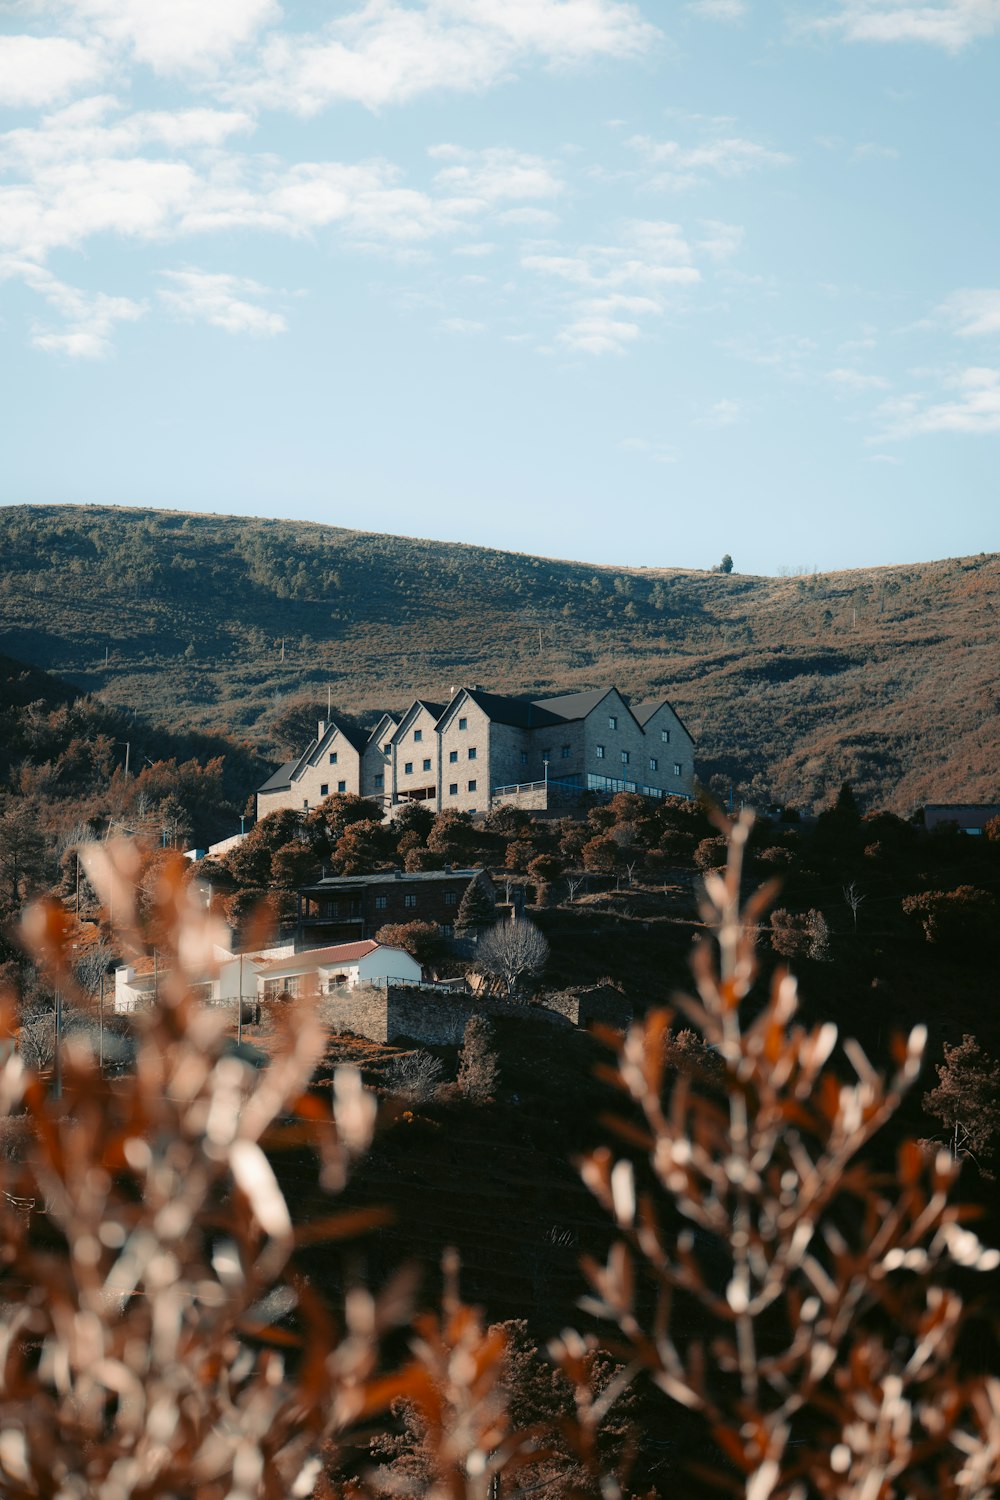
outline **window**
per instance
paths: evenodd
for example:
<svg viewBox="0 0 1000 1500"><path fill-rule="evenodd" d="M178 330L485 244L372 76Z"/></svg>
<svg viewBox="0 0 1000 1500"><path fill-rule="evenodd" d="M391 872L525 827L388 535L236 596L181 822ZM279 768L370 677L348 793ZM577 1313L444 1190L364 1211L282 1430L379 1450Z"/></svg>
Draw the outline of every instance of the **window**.
<svg viewBox="0 0 1000 1500"><path fill-rule="evenodd" d="M551 757L551 748L547 747L542 750L541 755L543 763L548 763Z"/></svg>
<svg viewBox="0 0 1000 1500"><path fill-rule="evenodd" d="M337 752L331 752L329 755L329 764L333 765L338 763L337 762L338 757Z"/></svg>
<svg viewBox="0 0 1000 1500"><path fill-rule="evenodd" d="M444 906L453 906L457 905L457 893L452 891L444 893Z"/></svg>
<svg viewBox="0 0 1000 1500"><path fill-rule="evenodd" d="M439 927L440 935L445 938L452 939L454 930L452 924L442 923Z"/></svg>
<svg viewBox="0 0 1000 1500"><path fill-rule="evenodd" d="M413 732L413 739L416 744L422 741L422 730L418 729Z"/></svg>
<svg viewBox="0 0 1000 1500"><path fill-rule="evenodd" d="M337 785L338 793L345 793L347 789L345 780L340 780Z"/></svg>
<svg viewBox="0 0 1000 1500"><path fill-rule="evenodd" d="M321 784L320 791L321 797L326 798L329 793L329 783Z"/></svg>
<svg viewBox="0 0 1000 1500"><path fill-rule="evenodd" d="M596 758L601 759L605 758L605 747L599 744L595 747L596 751Z"/></svg>
<svg viewBox="0 0 1000 1500"><path fill-rule="evenodd" d="M384 775L378 772L374 777L374 784L376 788L382 788L384 785Z"/></svg>
<svg viewBox="0 0 1000 1500"><path fill-rule="evenodd" d="M613 716L609 716L609 728L612 730L617 730L618 726L618 721L617 716L611 715Z"/></svg>
<svg viewBox="0 0 1000 1500"><path fill-rule="evenodd" d="M520 751L520 762L522 766L528 764L529 757L527 751Z"/></svg>
<svg viewBox="0 0 1000 1500"><path fill-rule="evenodd" d="M384 755L388 758L391 754L391 742L386 742L383 747L383 751Z"/></svg>
<svg viewBox="0 0 1000 1500"><path fill-rule="evenodd" d="M449 751L449 763L456 764L458 760L458 754L457 750Z"/></svg>
<svg viewBox="0 0 1000 1500"><path fill-rule="evenodd" d="M415 893L408 893L404 895L404 907L409 908L415 908L417 903L417 898Z"/></svg>
<svg viewBox="0 0 1000 1500"><path fill-rule="evenodd" d="M654 757L650 757L649 764L649 769L652 771L658 771L658 759Z"/></svg>
<svg viewBox="0 0 1000 1500"><path fill-rule="evenodd" d="M670 729L665 729L661 731L661 741L664 743L670 743Z"/></svg>
<svg viewBox="0 0 1000 1500"><path fill-rule="evenodd" d="M623 764L628 764L630 759L630 752L624 749L621 753L621 759Z"/></svg>
<svg viewBox="0 0 1000 1500"><path fill-rule="evenodd" d="M562 745L560 752L561 758L565 759L570 758L571 748L569 745Z"/></svg>
<svg viewBox="0 0 1000 1500"><path fill-rule="evenodd" d="M673 772L675 776L682 776L682 767L681 763L674 762Z"/></svg>
<svg viewBox="0 0 1000 1500"><path fill-rule="evenodd" d="M422 762L422 768L424 772L430 771L431 767L431 760L425 758Z"/></svg>
<svg viewBox="0 0 1000 1500"><path fill-rule="evenodd" d="M477 783L475 779L470 779L468 782L468 791L473 792L477 791Z"/></svg>
<svg viewBox="0 0 1000 1500"><path fill-rule="evenodd" d="M457 796L458 792L458 783L451 783L449 786L449 796Z"/></svg>
<svg viewBox="0 0 1000 1500"><path fill-rule="evenodd" d="M404 765L404 773L408 775L412 774L413 770L413 762L406 762Z"/></svg>
<svg viewBox="0 0 1000 1500"><path fill-rule="evenodd" d="M387 896L383 895L375 895L374 905L376 910L385 910L387 906Z"/></svg>
<svg viewBox="0 0 1000 1500"><path fill-rule="evenodd" d="M468 760L475 760L477 757L477 752L476 747L470 747L468 750Z"/></svg>
<svg viewBox="0 0 1000 1500"><path fill-rule="evenodd" d="M467 729L467 717L460 717L458 720L458 730L463 731Z"/></svg>

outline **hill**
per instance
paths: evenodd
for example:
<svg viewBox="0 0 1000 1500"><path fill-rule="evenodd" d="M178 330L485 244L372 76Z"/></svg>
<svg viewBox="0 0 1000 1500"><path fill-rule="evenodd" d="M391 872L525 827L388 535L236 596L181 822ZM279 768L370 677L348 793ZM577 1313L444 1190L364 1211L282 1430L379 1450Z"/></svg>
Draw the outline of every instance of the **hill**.
<svg viewBox="0 0 1000 1500"><path fill-rule="evenodd" d="M1000 558L995 554L914 565L784 578L712 574L665 568L614 568L296 522L103 507L25 506L0 508L0 649L105 700L183 731L212 729L271 759L288 753L331 690L335 706L357 716L404 704L417 692L439 699L462 680L535 695L616 682L627 694L667 693L697 738L700 775L755 801L778 798L809 808L823 804L842 781L851 779L863 803L907 813L926 800L996 800L1000 740L1000 656L995 647Z"/></svg>

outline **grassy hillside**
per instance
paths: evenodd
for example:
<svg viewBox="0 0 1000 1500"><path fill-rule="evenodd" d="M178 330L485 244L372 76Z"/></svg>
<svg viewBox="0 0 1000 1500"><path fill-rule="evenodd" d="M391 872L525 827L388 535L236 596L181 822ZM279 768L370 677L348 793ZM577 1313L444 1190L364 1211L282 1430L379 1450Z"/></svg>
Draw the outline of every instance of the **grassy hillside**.
<svg viewBox="0 0 1000 1500"><path fill-rule="evenodd" d="M996 800L1000 740L1000 657L996 645L1000 557L993 555L898 567L779 579L706 574L666 568L611 568L294 522L112 508L67 506L0 508L0 650L63 677L110 703L182 729L217 729L272 758L288 752L331 686L335 706L356 714L404 704L417 692L441 699L462 680L509 692L577 690L613 680L628 694L668 694L698 739L698 769L758 801L771 796L814 807L850 778L863 802L908 812L925 800Z"/></svg>

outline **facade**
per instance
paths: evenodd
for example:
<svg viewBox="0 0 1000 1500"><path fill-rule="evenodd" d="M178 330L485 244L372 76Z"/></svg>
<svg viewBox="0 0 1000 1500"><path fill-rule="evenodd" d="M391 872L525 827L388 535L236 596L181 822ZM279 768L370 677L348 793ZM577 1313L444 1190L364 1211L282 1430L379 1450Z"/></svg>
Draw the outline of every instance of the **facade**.
<svg viewBox="0 0 1000 1500"><path fill-rule="evenodd" d="M288 997L293 998L309 989L322 994L354 989L360 985L385 987L389 985L419 984L422 979L422 967L405 951L368 940L307 951L257 964L256 972L256 993L259 1000L271 1000Z"/></svg>
<svg viewBox="0 0 1000 1500"><path fill-rule="evenodd" d="M317 738L299 759L280 768L257 792L258 818L283 807L306 810L338 791L354 792L378 800L389 811L409 801L420 801L432 811L453 810L480 813L511 801L538 810L577 800L582 793L638 792L653 798L675 795L690 797L694 790L694 741L668 700L657 699L631 704L615 687L533 701L491 693L478 686L455 689L447 705L416 699L398 720L386 714L362 744L355 732L320 721Z"/></svg>
<svg viewBox="0 0 1000 1500"><path fill-rule="evenodd" d="M478 875L487 892L496 896L489 876L480 869L445 870L414 873L384 872L367 875L326 878L297 891L297 938L298 944L369 939L385 924L405 923L417 920L436 924L444 937L451 937L458 908L470 881Z"/></svg>
<svg viewBox="0 0 1000 1500"><path fill-rule="evenodd" d="M948 827L957 828L971 836L984 836L987 823L1000 816L1000 804L927 804L924 808L924 826L929 831L938 828Z"/></svg>

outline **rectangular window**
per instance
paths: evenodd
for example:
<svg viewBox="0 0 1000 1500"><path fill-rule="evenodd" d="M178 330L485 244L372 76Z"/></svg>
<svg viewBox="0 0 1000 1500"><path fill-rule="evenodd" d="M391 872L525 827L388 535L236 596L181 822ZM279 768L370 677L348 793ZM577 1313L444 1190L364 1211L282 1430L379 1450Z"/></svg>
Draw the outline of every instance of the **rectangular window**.
<svg viewBox="0 0 1000 1500"><path fill-rule="evenodd" d="M329 783L323 783L320 788L321 797L326 798L329 793Z"/></svg>
<svg viewBox="0 0 1000 1500"><path fill-rule="evenodd" d="M467 717L460 717L458 721L458 730L463 731L467 729Z"/></svg>
<svg viewBox="0 0 1000 1500"><path fill-rule="evenodd" d="M375 895L374 905L376 910L385 910L387 906L387 896L383 895Z"/></svg>
<svg viewBox="0 0 1000 1500"><path fill-rule="evenodd" d="M624 749L621 753L621 759L623 764L628 764L630 759L630 752Z"/></svg>
<svg viewBox="0 0 1000 1500"><path fill-rule="evenodd" d="M569 745L563 745L560 752L561 758L565 759L570 758L571 748Z"/></svg>
<svg viewBox="0 0 1000 1500"><path fill-rule="evenodd" d="M678 777L682 775L682 767L681 763L675 762L673 769L674 775Z"/></svg>
<svg viewBox="0 0 1000 1500"><path fill-rule="evenodd" d="M457 750L449 751L449 763L456 764L458 760L458 754Z"/></svg>
<svg viewBox="0 0 1000 1500"><path fill-rule="evenodd" d="M337 762L338 757L337 752L331 752L329 755L329 764L333 765L338 763Z"/></svg>
<svg viewBox="0 0 1000 1500"><path fill-rule="evenodd" d="M383 751L384 755L388 758L391 754L391 742L386 742L383 747Z"/></svg>
<svg viewBox="0 0 1000 1500"><path fill-rule="evenodd" d="M418 729L413 732L413 740L418 743L422 741L422 730Z"/></svg>
<svg viewBox="0 0 1000 1500"><path fill-rule="evenodd" d="M661 741L664 743L670 743L670 729L666 729L661 731Z"/></svg>
<svg viewBox="0 0 1000 1500"><path fill-rule="evenodd" d="M613 730L617 730L618 726L618 721L617 716L609 716L609 728Z"/></svg>
<svg viewBox="0 0 1000 1500"><path fill-rule="evenodd" d="M404 895L404 906L407 908L415 908L417 903L417 898L415 893L408 893Z"/></svg>
<svg viewBox="0 0 1000 1500"><path fill-rule="evenodd" d="M430 771L431 767L431 760L425 758L422 762L422 768L424 772Z"/></svg>
<svg viewBox="0 0 1000 1500"><path fill-rule="evenodd" d="M477 757L477 752L476 747L470 747L468 750L468 760L475 760Z"/></svg>
<svg viewBox="0 0 1000 1500"><path fill-rule="evenodd" d="M444 906L455 906L457 903L457 893L452 891L444 893Z"/></svg>
<svg viewBox="0 0 1000 1500"><path fill-rule="evenodd" d="M340 780L337 785L338 789L338 793L346 793L346 780Z"/></svg>
<svg viewBox="0 0 1000 1500"><path fill-rule="evenodd" d="M649 769L652 771L658 771L658 759L652 756L649 761Z"/></svg>
<svg viewBox="0 0 1000 1500"><path fill-rule="evenodd" d="M449 796L457 796L458 792L458 783L450 783L449 786Z"/></svg>
<svg viewBox="0 0 1000 1500"><path fill-rule="evenodd" d="M374 778L374 785L378 788L382 788L384 785L384 775L380 773L377 773Z"/></svg>
<svg viewBox="0 0 1000 1500"><path fill-rule="evenodd" d="M449 939L453 937L453 924L440 924L439 930L442 937Z"/></svg>
<svg viewBox="0 0 1000 1500"><path fill-rule="evenodd" d="M596 753L596 758L601 759L605 758L605 747L599 744L595 747Z"/></svg>
<svg viewBox="0 0 1000 1500"><path fill-rule="evenodd" d="M529 758L527 751L520 751L520 761L521 765L527 765Z"/></svg>
<svg viewBox="0 0 1000 1500"><path fill-rule="evenodd" d="M404 774L410 775L413 771L413 762L406 762L404 765Z"/></svg>
<svg viewBox="0 0 1000 1500"><path fill-rule="evenodd" d="M475 779L470 779L468 782L468 791L475 792L477 788L477 783Z"/></svg>
<svg viewBox="0 0 1000 1500"><path fill-rule="evenodd" d="M541 755L543 763L548 763L551 757L551 748L547 747L542 750Z"/></svg>

